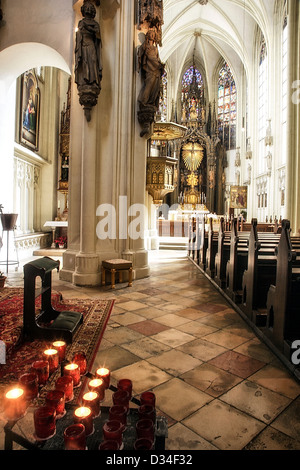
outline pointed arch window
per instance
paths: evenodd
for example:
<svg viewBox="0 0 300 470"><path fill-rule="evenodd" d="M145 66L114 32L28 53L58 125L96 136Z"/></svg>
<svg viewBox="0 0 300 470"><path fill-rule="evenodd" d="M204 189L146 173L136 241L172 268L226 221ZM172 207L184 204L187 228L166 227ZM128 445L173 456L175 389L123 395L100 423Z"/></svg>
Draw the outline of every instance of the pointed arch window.
<svg viewBox="0 0 300 470"><path fill-rule="evenodd" d="M259 171L263 172L265 168L265 140L267 124L267 82L268 84L267 76L268 72L267 67L267 51L265 39L262 33L261 38L259 53L258 83L258 126L259 148Z"/></svg>
<svg viewBox="0 0 300 470"><path fill-rule="evenodd" d="M204 97L204 85L202 76L199 70L193 65L189 67L186 71L183 76L182 82L181 103L181 121L184 122L192 120L197 120L199 117L200 109L203 103Z"/></svg>
<svg viewBox="0 0 300 470"><path fill-rule="evenodd" d="M224 146L227 150L236 148L236 100L237 96L236 91L236 85L230 68L227 63L224 63L219 72L218 83L218 123L219 137Z"/></svg>

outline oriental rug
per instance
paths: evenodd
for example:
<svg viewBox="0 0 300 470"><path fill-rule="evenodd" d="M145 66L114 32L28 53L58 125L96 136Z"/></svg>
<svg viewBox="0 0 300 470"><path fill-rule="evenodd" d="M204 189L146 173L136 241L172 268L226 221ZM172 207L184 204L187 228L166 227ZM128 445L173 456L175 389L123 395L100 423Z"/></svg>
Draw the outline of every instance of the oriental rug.
<svg viewBox="0 0 300 470"><path fill-rule="evenodd" d="M32 363L41 357L42 352L50 346L48 341L37 340L25 342L19 341L22 333L23 317L23 288L5 288L0 290L0 340L4 342L6 346L6 351L5 364L0 364L0 401L5 389L12 384L16 383L21 375L29 371ZM84 318L83 323L76 332L73 338L73 342L67 346L66 355L66 360L71 361L74 352L79 351L84 351L87 358L87 370L91 371L92 366L111 313L114 304L114 300L88 299L76 299L64 300L59 292L52 292L52 305L56 310L61 311L65 310L78 312L82 313ZM48 390L54 388L55 381L61 374L60 367L49 379L45 387L40 391L39 400L43 400ZM76 393L74 393L74 401L78 397L80 389L76 389ZM39 312L39 303L37 298L36 304L37 312Z"/></svg>

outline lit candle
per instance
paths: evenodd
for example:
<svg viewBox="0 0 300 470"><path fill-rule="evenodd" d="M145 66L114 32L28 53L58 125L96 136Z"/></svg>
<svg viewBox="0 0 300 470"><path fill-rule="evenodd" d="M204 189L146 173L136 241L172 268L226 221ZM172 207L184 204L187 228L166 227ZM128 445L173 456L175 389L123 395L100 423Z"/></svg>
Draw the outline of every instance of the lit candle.
<svg viewBox="0 0 300 470"><path fill-rule="evenodd" d="M85 426L86 436L87 436L91 435L94 431L93 419L93 415L91 409L87 407L80 407L75 410L74 415L74 422L75 424L79 423L84 425Z"/></svg>
<svg viewBox="0 0 300 470"><path fill-rule="evenodd" d="M65 376L60 377L56 380L55 387L56 390L61 390L65 395L65 401L68 402L72 400L73 398L73 380L71 376L63 375Z"/></svg>
<svg viewBox="0 0 300 470"><path fill-rule="evenodd" d="M50 375L58 368L59 364L59 355L57 350L55 349L46 349L43 354L43 358L49 362L49 373Z"/></svg>
<svg viewBox="0 0 300 470"><path fill-rule="evenodd" d="M71 376L73 380L73 386L76 387L80 384L80 370L78 364L70 363L71 364L67 364L64 368L64 375L69 376Z"/></svg>
<svg viewBox="0 0 300 470"><path fill-rule="evenodd" d="M105 384L103 380L104 379L97 379L97 378L92 380L88 383L88 387L90 391L94 391L98 393L99 395L100 402L104 400L105 392Z"/></svg>
<svg viewBox="0 0 300 470"><path fill-rule="evenodd" d="M52 344L52 346L58 351L59 357L59 361L61 362L63 361L65 357L66 347L66 342L62 341L57 341Z"/></svg>
<svg viewBox="0 0 300 470"><path fill-rule="evenodd" d="M80 369L80 375L85 375L87 371L87 362L85 353L81 351L77 352L73 355L72 362L78 364Z"/></svg>
<svg viewBox="0 0 300 470"><path fill-rule="evenodd" d="M105 387L107 389L109 388L110 382L110 371L107 369L105 368L101 368L96 371L96 376L104 381Z"/></svg>
<svg viewBox="0 0 300 470"><path fill-rule="evenodd" d="M83 405L91 409L93 414L93 416L94 418L99 416L100 414L100 401L99 396L97 392L91 392L93 391L86 393L83 397Z"/></svg>
<svg viewBox="0 0 300 470"><path fill-rule="evenodd" d="M4 399L4 415L8 421L15 421L21 418L25 415L26 409L26 398L24 389L20 388L13 388L6 393Z"/></svg>

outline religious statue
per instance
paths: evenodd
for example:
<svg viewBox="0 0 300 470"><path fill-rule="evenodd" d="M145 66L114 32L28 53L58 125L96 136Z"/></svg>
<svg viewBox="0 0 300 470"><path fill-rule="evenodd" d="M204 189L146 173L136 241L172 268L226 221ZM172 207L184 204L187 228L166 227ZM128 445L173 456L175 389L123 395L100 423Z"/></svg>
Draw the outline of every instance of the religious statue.
<svg viewBox="0 0 300 470"><path fill-rule="evenodd" d="M138 97L139 109L138 117L143 130L140 135L142 136L146 134L150 131L150 126L154 121L154 116L158 109L161 89L161 81L164 70L164 65L160 60L156 40L156 31L151 29L146 34L145 42L140 47L138 51L138 55L139 69L142 75L143 85Z"/></svg>
<svg viewBox="0 0 300 470"><path fill-rule="evenodd" d="M96 105L101 88L102 73L101 42L100 27L98 22L94 19L96 15L96 9L94 3L90 0L85 0L81 8L83 19L79 21L78 30L76 33L75 60L75 82L78 87L78 91L80 99L80 104L84 107L86 116L89 122L90 118L91 107Z"/></svg>

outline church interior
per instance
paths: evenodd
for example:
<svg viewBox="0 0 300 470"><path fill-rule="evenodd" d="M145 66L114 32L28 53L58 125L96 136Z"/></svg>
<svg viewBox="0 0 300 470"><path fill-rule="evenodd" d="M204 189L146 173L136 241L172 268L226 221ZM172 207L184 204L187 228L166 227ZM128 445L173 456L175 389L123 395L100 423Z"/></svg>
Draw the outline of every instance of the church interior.
<svg viewBox="0 0 300 470"><path fill-rule="evenodd" d="M300 450L300 349L300 193L298 181L300 174L300 0L51 0L30 0L0 0L0 96L3 112L0 116L1 158L0 187L0 283L0 381L0 449L64 448L58 433L40 441L32 431L36 409L55 378L49 381L12 426L7 417L7 390L26 369L25 355L32 367L41 341L60 340L57 325L64 331L70 354L90 335L85 350L91 373L100 367L109 368L111 383L100 406L111 410L121 379L131 379L134 417L140 409L139 395L148 391L155 393L157 422L164 424L163 449L173 451ZM69 308L51 319L47 308L50 301ZM97 429L86 447L99 445ZM154 433L151 450L161 441ZM34 295L40 300L38 316ZM84 387L78 388L78 398L80 402ZM94 333L88 333L86 324L91 324ZM87 386L87 374L81 381Z"/></svg>

